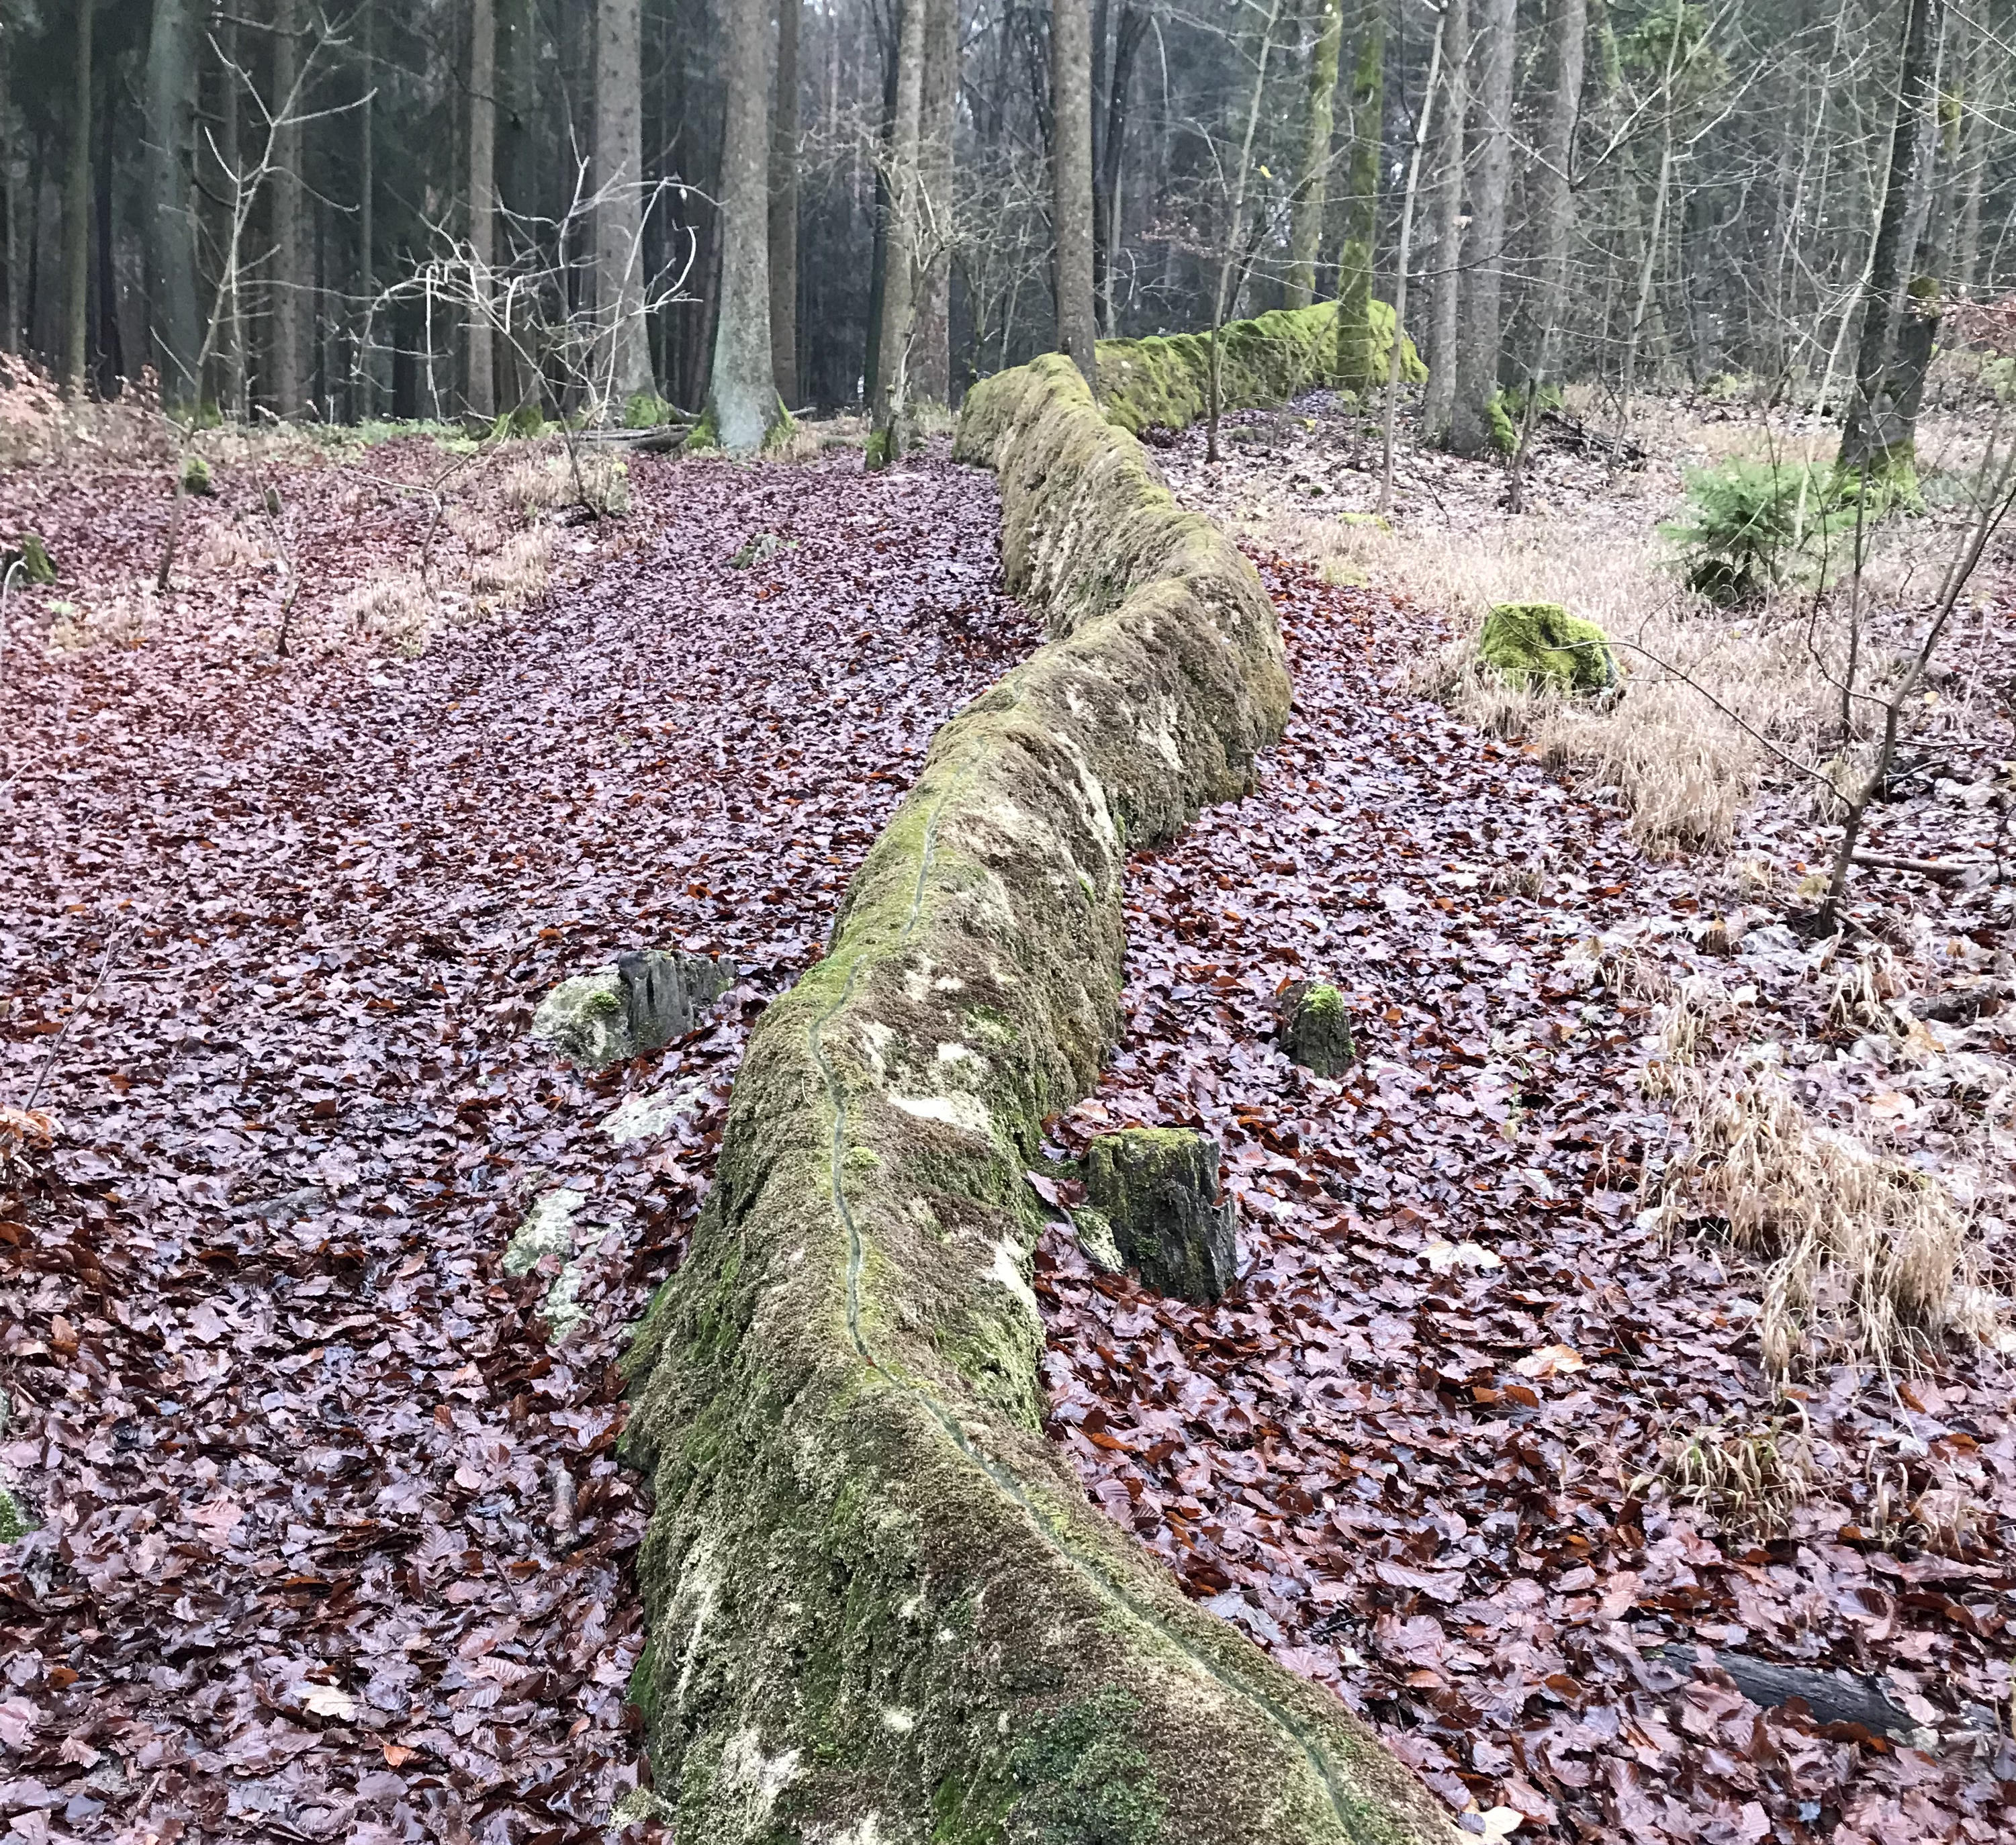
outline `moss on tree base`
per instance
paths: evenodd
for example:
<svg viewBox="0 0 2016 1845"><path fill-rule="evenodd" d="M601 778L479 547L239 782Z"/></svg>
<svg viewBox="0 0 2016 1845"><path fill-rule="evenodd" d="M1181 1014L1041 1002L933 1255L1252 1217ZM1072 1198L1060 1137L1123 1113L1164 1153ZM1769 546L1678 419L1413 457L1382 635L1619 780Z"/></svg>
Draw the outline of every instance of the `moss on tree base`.
<svg viewBox="0 0 2016 1845"><path fill-rule="evenodd" d="M761 1019L736 1084L714 1186L683 1265L659 1293L625 1361L636 1394L625 1451L651 1478L656 1506L639 1561L650 1647L632 1696L646 1715L658 1790L694 1840L858 1845L1272 1845L1453 1840L1440 1807L1344 1707L1189 1602L1161 1566L1095 1509L1039 1428L1041 1330L1028 1264L1040 1221L1024 1181L1045 1118L1091 1086L1118 1023L1125 847L1173 834L1205 803L1237 794L1286 718L1289 690L1274 614L1251 568L1208 524L1176 509L1132 439L1110 428L1071 363L1058 357L990 380L971 394L960 447L999 467L1011 581L1050 614L1057 638L939 732L920 779L849 888L828 955Z"/></svg>

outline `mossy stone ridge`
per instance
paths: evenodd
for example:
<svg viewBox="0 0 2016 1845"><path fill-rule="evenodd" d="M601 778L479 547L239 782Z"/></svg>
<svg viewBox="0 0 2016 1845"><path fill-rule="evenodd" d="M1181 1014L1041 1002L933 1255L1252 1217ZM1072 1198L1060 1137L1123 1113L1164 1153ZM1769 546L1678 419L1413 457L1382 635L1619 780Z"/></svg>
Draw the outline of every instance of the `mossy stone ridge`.
<svg viewBox="0 0 2016 1845"><path fill-rule="evenodd" d="M1532 689L1552 689L1573 693L1593 693L1608 689L1619 682L1618 664L1605 634L1597 624L1570 615L1562 606L1546 602L1497 604L1489 611L1479 638L1481 659L1509 680Z"/></svg>
<svg viewBox="0 0 2016 1845"><path fill-rule="evenodd" d="M844 901L827 955L758 1021L732 1095L714 1184L681 1268L659 1292L623 1361L635 1396L623 1452L650 1477L655 1507L638 1563L650 1648L630 1696L645 1717L657 1785L685 1836L718 1845L1046 1845L1067 1838L1131 1845L1280 1845L1453 1840L1439 1806L1337 1699L1279 1669L1240 1635L1190 1604L1163 1567L1096 1510L1040 1429L1042 1333L1029 1262L1042 1219L1025 1183L1044 1118L1087 1092L1118 1025L1126 846L1170 836L1208 802L1239 793L1286 716L1288 688L1274 616L1251 569L1210 526L1176 509L1132 438L1107 425L1075 369L1059 356L988 382L960 441L998 462L1013 566L1059 636L940 730L914 789L869 853Z"/></svg>
<svg viewBox="0 0 2016 1845"><path fill-rule="evenodd" d="M1227 323L1219 331L1221 410L1276 405L1322 387L1363 394L1384 387L1388 376L1395 327L1392 307L1370 300L1363 336L1339 325L1340 304L1334 300L1302 309L1273 311L1251 319ZM1134 433L1153 426L1179 430L1208 414L1211 338L1207 333L1099 342L1097 351L1100 395L1108 419ZM1427 376L1409 339L1402 346L1402 380L1418 383Z"/></svg>
<svg viewBox="0 0 2016 1845"><path fill-rule="evenodd" d="M1355 1060L1355 1047L1348 1013L1341 993L1333 985L1314 982L1291 992L1283 1036L1283 1045L1291 1060L1322 1077L1341 1076Z"/></svg>
<svg viewBox="0 0 2016 1845"><path fill-rule="evenodd" d="M1089 1200L1108 1219L1120 1254L1148 1288L1197 1304L1215 1300L1228 1291L1237 1276L1236 1211L1230 1198L1222 1196L1218 1177L1220 1150L1216 1142L1188 1128L1139 1128L1095 1137L1087 1149L1085 1181Z"/></svg>

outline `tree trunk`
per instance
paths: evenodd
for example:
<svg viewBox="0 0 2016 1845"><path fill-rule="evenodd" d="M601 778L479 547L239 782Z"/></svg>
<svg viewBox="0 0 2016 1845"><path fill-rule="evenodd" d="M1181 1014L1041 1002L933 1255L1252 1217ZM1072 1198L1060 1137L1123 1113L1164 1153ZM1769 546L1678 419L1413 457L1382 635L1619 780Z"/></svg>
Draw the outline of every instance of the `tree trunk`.
<svg viewBox="0 0 2016 1845"><path fill-rule="evenodd" d="M1067 354L1096 388L1096 318L1094 304L1090 82L1091 51L1088 0L1051 0L1051 156L1054 289L1057 327L1056 349Z"/></svg>
<svg viewBox="0 0 2016 1845"><path fill-rule="evenodd" d="M189 0L155 0L146 70L153 324L162 401L171 411L190 409L200 401L202 382L196 369L200 340L195 273L195 227L190 205L189 160L193 150L196 27Z"/></svg>
<svg viewBox="0 0 2016 1845"><path fill-rule="evenodd" d="M1449 17L1445 9L1438 13L1421 107L1411 146L1402 202L1394 286L1395 335L1388 355L1383 414L1381 482L1377 509L1382 516L1390 512L1392 496L1397 408L1402 369L1413 227L1422 160L1431 133Z"/></svg>
<svg viewBox="0 0 2016 1845"><path fill-rule="evenodd" d="M474 416L491 419L495 415L494 343L490 315L491 285L495 252L496 109L496 26L494 0L470 0L468 176L467 180L471 303L467 336L467 409Z"/></svg>
<svg viewBox="0 0 2016 1845"><path fill-rule="evenodd" d="M895 38L881 36L878 24L883 80L882 114L878 137L882 156L875 162L873 181L872 243L866 333L862 372L864 401L872 412L879 392L880 333L883 322L883 294L886 282L888 236L891 205L888 181L890 150L895 133L898 62Z"/></svg>
<svg viewBox="0 0 2016 1845"><path fill-rule="evenodd" d="M920 130L919 287L910 372L914 400L948 405L951 400L950 275L954 239L952 138L959 79L959 49L957 0L927 0Z"/></svg>
<svg viewBox="0 0 2016 1845"><path fill-rule="evenodd" d="M726 92L721 185L722 258L720 293L709 401L718 441L732 452L754 451L777 420L779 400L773 378L769 308L768 176L770 149L768 114L769 18L769 0L725 0L724 73Z"/></svg>
<svg viewBox="0 0 2016 1845"><path fill-rule="evenodd" d="M230 418L241 423L249 420L247 342L244 320L243 236L225 238L224 272L219 280L225 293L221 302L220 391ZM241 169L239 77L236 70L240 40L237 17L227 13L218 20L214 37L225 67L215 150L223 168L223 189L228 218L236 221Z"/></svg>
<svg viewBox="0 0 2016 1845"><path fill-rule="evenodd" d="M361 44L360 95L357 129L358 138L358 287L368 315L375 297L375 181L374 91L376 77L375 52L375 0L362 0L358 22ZM363 323L362 346L355 356L355 400L356 413L362 420L376 416L377 408L376 329L374 320L368 317Z"/></svg>
<svg viewBox="0 0 2016 1845"><path fill-rule="evenodd" d="M87 362L90 209L91 206L92 54L94 0L77 0L74 84L63 220L63 282L60 383L66 394L74 397L82 394Z"/></svg>
<svg viewBox="0 0 2016 1845"><path fill-rule="evenodd" d="M596 308L603 331L599 391L605 396L604 412L620 419L634 399L654 395L644 310L642 232L642 124L639 0L597 0L595 137ZM759 134L755 176L759 201L763 181L763 144L760 134L765 102L759 95L754 106ZM767 9L759 11L756 69L761 78L767 40ZM758 277L765 268L760 210L754 237ZM749 9L749 0L731 0L730 15ZM762 344L767 371L768 336L765 329ZM733 113L735 78L731 70L729 84Z"/></svg>
<svg viewBox="0 0 2016 1845"><path fill-rule="evenodd" d="M1445 20L1447 96L1435 138L1436 189L1432 206L1434 261L1427 352L1429 376L1424 394L1420 440L1437 444L1446 442L1455 396L1463 275L1462 262L1465 170L1465 126L1468 108L1469 17L1467 0L1448 0Z"/></svg>
<svg viewBox="0 0 2016 1845"><path fill-rule="evenodd" d="M96 380L99 394L110 398L131 374L118 315L119 293L113 254L115 240L113 185L117 153L113 135L114 88L109 68L101 76L101 92L94 105L94 119L99 140L97 157L92 164L93 204L95 227Z"/></svg>
<svg viewBox="0 0 2016 1845"><path fill-rule="evenodd" d="M287 119L273 140L275 167L272 183L273 258L269 322L271 380L267 395L283 419L297 418L304 407L305 392L303 303L306 289L306 257L303 217L301 99L302 0L274 0L272 110Z"/></svg>
<svg viewBox="0 0 2016 1845"><path fill-rule="evenodd" d="M1455 397L1450 423L1450 446L1458 453L1477 457L1492 452L1494 444L1489 405L1496 392L1502 333L1501 282L1511 157L1511 108L1515 53L1516 0L1481 0L1476 48L1479 63L1474 138L1476 153L1472 215L1465 241L1464 299Z"/></svg>
<svg viewBox="0 0 2016 1845"><path fill-rule="evenodd" d="M1384 0L1362 0L1349 81L1350 138L1339 259L1337 370L1346 385L1368 391L1381 381L1370 336L1369 312L1376 258L1386 22Z"/></svg>
<svg viewBox="0 0 2016 1845"><path fill-rule="evenodd" d="M1095 193L1095 289L1100 336L1118 337L1114 287L1115 263L1124 234L1121 193L1125 143L1133 70L1150 17L1141 9L1130 4L1123 8L1116 32Z"/></svg>
<svg viewBox="0 0 2016 1845"><path fill-rule="evenodd" d="M922 99L927 20L931 0L902 0L898 39L895 106L887 155L890 204L880 320L877 329L877 387L868 453L869 467L886 466L897 459L907 444L909 352L916 299Z"/></svg>
<svg viewBox="0 0 2016 1845"><path fill-rule="evenodd" d="M1912 275L1915 255L1913 222L1924 222L1918 205L1934 153L1937 67L1943 0L1909 0L1903 52L1882 209L1868 278L1850 409L1845 424L1839 457L1840 465L1882 475L1910 475L1915 468L1915 418L1939 314L1937 283Z"/></svg>
<svg viewBox="0 0 2016 1845"><path fill-rule="evenodd" d="M778 0L778 53L771 140L768 225L769 319L772 377L777 395L787 407L801 401L797 360L797 300L799 225L798 153L800 85L798 63L803 0Z"/></svg>
<svg viewBox="0 0 2016 1845"><path fill-rule="evenodd" d="M1304 139L1291 208L1288 273L1283 290L1283 306L1291 309L1309 306L1314 299L1327 196L1327 178L1334 126L1334 105L1343 32L1343 0L1316 0L1316 30L1307 85Z"/></svg>
<svg viewBox="0 0 2016 1845"><path fill-rule="evenodd" d="M1534 188L1539 275L1535 315L1539 329L1539 345L1532 371L1532 386L1552 377L1558 359L1561 322L1565 302L1568 253L1575 202L1571 183L1574 146L1584 74L1587 20L1587 0L1554 0L1548 27L1550 78Z"/></svg>
<svg viewBox="0 0 2016 1845"><path fill-rule="evenodd" d="M21 271L23 250L20 221L22 208L22 172L14 124L12 41L0 33L0 178L4 178L4 207L6 214L5 325L0 331L0 351L15 351L22 340L22 315L25 303Z"/></svg>

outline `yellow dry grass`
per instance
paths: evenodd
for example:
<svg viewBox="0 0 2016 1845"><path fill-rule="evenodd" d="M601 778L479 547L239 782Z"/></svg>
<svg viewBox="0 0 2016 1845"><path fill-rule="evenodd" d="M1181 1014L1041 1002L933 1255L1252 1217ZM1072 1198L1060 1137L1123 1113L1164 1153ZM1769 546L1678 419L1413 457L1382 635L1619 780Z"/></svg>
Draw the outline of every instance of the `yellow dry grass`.
<svg viewBox="0 0 2016 1845"><path fill-rule="evenodd" d="M630 502L627 461L620 456L583 451L571 459L563 449L517 462L504 473L501 488L505 500L521 513L529 515L583 502L599 513L613 516L627 512Z"/></svg>
<svg viewBox="0 0 2016 1845"><path fill-rule="evenodd" d="M1792 1512L1811 1496L1815 1473L1812 1448L1802 1419L1795 1415L1752 1422L1708 1422L1675 1436L1665 1443L1654 1480L1664 1486L1670 1499L1708 1511L1732 1534L1760 1539L1773 1538L1785 1530Z"/></svg>
<svg viewBox="0 0 2016 1845"><path fill-rule="evenodd" d="M423 581L416 574L403 573L363 584L347 592L338 603L338 613L347 628L368 638L381 642L409 657L424 653L434 625L434 602Z"/></svg>

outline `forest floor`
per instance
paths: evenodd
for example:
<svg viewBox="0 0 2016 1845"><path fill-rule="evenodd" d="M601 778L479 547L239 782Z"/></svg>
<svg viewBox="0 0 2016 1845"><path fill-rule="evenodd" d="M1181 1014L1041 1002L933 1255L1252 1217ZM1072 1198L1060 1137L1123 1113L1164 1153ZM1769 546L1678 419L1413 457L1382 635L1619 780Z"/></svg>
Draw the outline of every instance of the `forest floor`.
<svg viewBox="0 0 2016 1845"><path fill-rule="evenodd" d="M56 599L103 610L123 592L150 603L141 633L45 654L54 616L20 602L7 657L0 829L5 1022L0 1095L53 1113L57 1138L0 1221L0 1371L12 1415L0 1451L42 1526L0 1555L0 1807L22 1838L563 1839L596 1837L639 1771L624 1688L642 1642L630 1565L644 1514L611 1455L622 1411L613 1360L697 1208L748 1022L815 955L847 876L914 775L934 728L1038 638L995 588L997 505L988 477L939 462L864 479L857 455L786 469L636 461L629 516L567 537L559 584L524 612L453 628L414 660L345 640L344 585L408 572L433 505L358 477L430 479L441 458L420 442L219 472L220 502L196 502L186 586L157 603L130 588L156 562L166 509L157 468L135 482L82 469L9 477L0 523L40 529L68 574ZM594 1081L569 1074L527 1040L532 1008L557 980L647 942L733 957L743 977L700 1033ZM499 1261L529 1202L574 1189L582 1327L550 1348L536 1316L556 1260L513 1282ZM221 531L264 542L264 489L278 485L304 586L293 659L273 660L283 572L216 566ZM641 1097L673 1104L657 1133L617 1144L611 1117ZM733 565L765 532L779 545Z"/></svg>
<svg viewBox="0 0 2016 1845"><path fill-rule="evenodd" d="M639 1773L622 1691L641 1636L627 1568L643 1512L610 1455L621 1412L611 1360L697 1208L748 1021L813 955L840 890L943 718L1038 638L999 591L992 484L936 460L866 479L848 455L786 468L633 461L626 518L558 527L549 463L496 473L420 443L241 457L194 503L176 592L146 593L166 513L158 470L24 469L0 484L0 527L43 530L66 580L15 610L0 689L0 886L8 915L0 1095L57 1117L0 1230L0 1372L14 1416L0 1448L44 1524L5 1553L0 1807L23 1837L589 1837ZM1422 696L1422 672L1456 631L1436 599L1593 545L1638 546L1676 484L1564 457L1535 470L1536 512L1505 515L1496 470L1409 455L1392 531L1335 517L1373 504L1363 431L1323 401L1262 417L1209 469L1193 435L1161 457L1179 491L1239 531L1276 595L1297 676L1296 714L1254 793L1134 867L1125 1038L1100 1090L1053 1127L1060 1156L1111 1124L1189 1121L1219 1137L1242 1212L1243 1283L1216 1309L1190 1309L1089 1269L1061 1227L1039 1248L1055 1429L1093 1495L1223 1617L1361 1708L1477 1832L1604 1840L1920 1840L2009 1836L2016 1408L2003 1359L1959 1343L1888 1377L1842 1361L1820 1311L1782 1389L1758 1365L1766 1272L1677 1190L1684 1107L1783 1076L1809 1136L1780 1113L1777 1183L1825 1172L1823 1134L1938 1181L1964 1215L1975 1286L2009 1292L2008 886L1858 872L1855 933L1831 952L1791 926L1826 834L1787 792L1766 786L1715 851L1679 857L1636 839L1619 800ZM704 1031L596 1081L559 1070L526 1037L532 1006L556 980L646 940L733 955L745 976ZM1967 796L2012 750L1991 724L1881 815L1885 851L1993 856L2001 811ZM1697 1653L1874 1674L1899 1735L1748 1704ZM531 1199L575 1189L585 1325L550 1348L538 1315L551 1275L502 1275L503 1244ZM1310 1078L1275 1048L1278 990L1318 976L1345 989L1365 1059L1345 1081ZM655 1138L614 1144L608 1118L639 1099L693 1102ZM1726 1466L1689 1505L1671 1460L1688 1437ZM2011 645L2006 602L1983 610L1978 652Z"/></svg>

